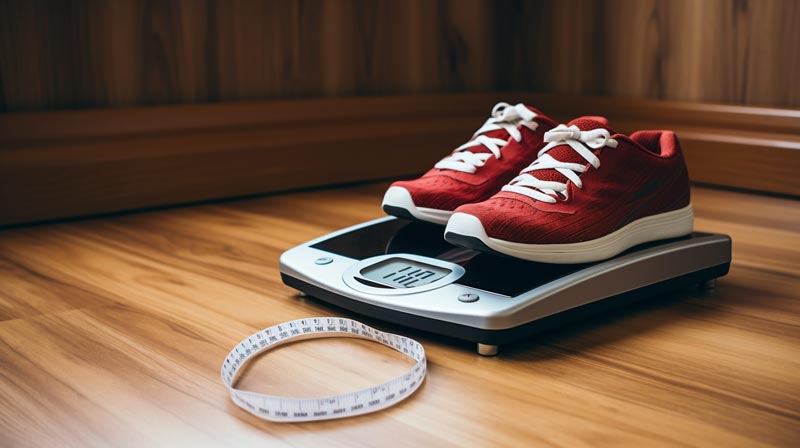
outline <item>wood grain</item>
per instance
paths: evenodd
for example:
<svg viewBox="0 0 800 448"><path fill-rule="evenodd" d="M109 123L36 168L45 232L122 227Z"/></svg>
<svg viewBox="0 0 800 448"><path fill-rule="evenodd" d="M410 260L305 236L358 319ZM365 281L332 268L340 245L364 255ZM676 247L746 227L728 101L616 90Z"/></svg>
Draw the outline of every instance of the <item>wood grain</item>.
<svg viewBox="0 0 800 448"><path fill-rule="evenodd" d="M797 107L800 100L800 52L795 51L800 41L800 4L791 1L771 0L740 1L736 0L572 0L555 2L519 0L499 3L494 14L496 50L501 61L512 61L498 66L495 85L503 89L719 103Z"/></svg>
<svg viewBox="0 0 800 448"><path fill-rule="evenodd" d="M617 96L780 107L800 107L800 27L800 5L792 0L600 0L532 1L370 0L183 0L161 1L143 0L50 2L46 0L1 0L0 5L0 112L119 107L312 97L507 90Z"/></svg>
<svg viewBox="0 0 800 448"><path fill-rule="evenodd" d="M190 0L162 1L136 0L107 2L73 1L54 6L45 0L23 1L0 1L0 111L119 107L228 101L399 93L483 90L490 88L489 5L485 0L459 2L415 0L405 2L346 0L215 1L203 2Z"/></svg>
<svg viewBox="0 0 800 448"><path fill-rule="evenodd" d="M800 111L661 101L508 92L498 93L293 100L98 110L0 114L0 225L20 223L255 194L299 188L410 175L425 171L444 155L468 139L498 100L521 101L538 107L562 122L581 115L606 115L616 130L628 133L642 129L674 129L680 136L694 181L800 196Z"/></svg>
<svg viewBox="0 0 800 448"><path fill-rule="evenodd" d="M256 330L293 318L346 313L310 298L300 298L278 279L278 255L285 249L338 228L380 216L379 199L386 184L311 192L1 231L0 240L0 376L0 446L240 446L244 445L357 447L364 446L586 446L609 445L666 446L794 446L800 436L800 226L800 208L797 201L702 188L692 190L697 229L729 233L734 241L732 270L711 293L687 291L509 346L496 359L476 356L471 345L368 320L371 324L421 340L429 355L429 378L416 394L398 406L379 413L345 420L304 424L274 424L260 421L232 405L218 377L220 364L233 344ZM241 384L261 391L310 395L345 391L393 376L407 365L393 352L365 341L334 339L288 345L258 360Z"/></svg>

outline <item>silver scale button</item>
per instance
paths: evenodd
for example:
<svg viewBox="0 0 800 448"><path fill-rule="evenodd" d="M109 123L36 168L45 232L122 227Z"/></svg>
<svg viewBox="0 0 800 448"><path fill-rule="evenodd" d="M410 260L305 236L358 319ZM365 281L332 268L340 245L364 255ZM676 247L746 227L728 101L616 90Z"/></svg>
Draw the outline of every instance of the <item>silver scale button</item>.
<svg viewBox="0 0 800 448"><path fill-rule="evenodd" d="M458 300L465 303L470 303L475 302L479 300L479 296L476 294L466 293L468 294L462 294L458 296Z"/></svg>
<svg viewBox="0 0 800 448"><path fill-rule="evenodd" d="M320 257L322 258L318 258L313 262L318 265L325 265L329 264L333 262L333 259L329 257Z"/></svg>

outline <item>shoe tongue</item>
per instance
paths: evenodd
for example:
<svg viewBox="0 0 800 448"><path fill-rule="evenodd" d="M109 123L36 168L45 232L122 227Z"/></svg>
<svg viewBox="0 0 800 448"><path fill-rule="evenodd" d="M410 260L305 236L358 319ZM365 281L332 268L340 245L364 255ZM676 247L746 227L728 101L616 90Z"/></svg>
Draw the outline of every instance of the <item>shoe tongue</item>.
<svg viewBox="0 0 800 448"><path fill-rule="evenodd" d="M576 126L582 131L588 131L596 129L607 129L612 135L616 133L609 127L608 121L605 117L595 116L583 116L575 119L569 122L566 126ZM552 157L560 162L584 164L588 162L571 147L566 143L550 149L547 153ZM568 179L563 174L553 169L548 170L540 170L530 173L540 180L566 183Z"/></svg>
<svg viewBox="0 0 800 448"><path fill-rule="evenodd" d="M616 133L613 129L611 129L608 121L605 117L599 116L583 116L570 121L566 126L577 126L582 131L588 131L596 129L607 129L612 136Z"/></svg>
<svg viewBox="0 0 800 448"><path fill-rule="evenodd" d="M502 140L507 140L510 138L510 134L504 129L500 129L491 131L480 134L490 138L496 138ZM491 152L489 149L482 145L469 148L469 151L475 153L487 153ZM535 108L526 105L525 107L532 111L538 115L543 115L542 112Z"/></svg>

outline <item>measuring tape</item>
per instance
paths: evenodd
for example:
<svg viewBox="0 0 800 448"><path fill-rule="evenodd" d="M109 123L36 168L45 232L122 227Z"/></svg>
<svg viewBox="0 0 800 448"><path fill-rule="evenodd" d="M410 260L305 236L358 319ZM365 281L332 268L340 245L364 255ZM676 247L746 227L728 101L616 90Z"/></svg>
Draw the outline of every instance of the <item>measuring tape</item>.
<svg viewBox="0 0 800 448"><path fill-rule="evenodd" d="M242 341L228 354L222 366L221 373L222 381L227 388L234 403L243 409L263 419L281 422L298 422L342 418L377 411L393 405L407 398L421 385L426 373L426 360L424 348L415 340L394 334L382 332L359 322L347 318L331 317L317 317L290 321L264 329ZM291 341L325 337L354 337L375 341L411 357L417 362L408 372L380 385L345 394L316 398L294 398L269 395L236 389L233 384L240 368L256 355Z"/></svg>

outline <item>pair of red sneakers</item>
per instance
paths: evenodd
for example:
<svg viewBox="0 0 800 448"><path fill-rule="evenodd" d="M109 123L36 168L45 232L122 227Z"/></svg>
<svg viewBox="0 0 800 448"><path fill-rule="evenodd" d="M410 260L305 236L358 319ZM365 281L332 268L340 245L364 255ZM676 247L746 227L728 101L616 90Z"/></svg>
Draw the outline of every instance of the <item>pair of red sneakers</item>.
<svg viewBox="0 0 800 448"><path fill-rule="evenodd" d="M688 175L678 139L672 131L639 131L628 136L614 132L605 118L587 116L559 125L532 107L499 103L493 108L491 116L469 141L455 150L419 179L394 182L383 197L383 209L390 215L446 225L444 238L454 245L545 263L583 263L609 258L641 243L687 235L692 232L693 222Z"/></svg>

